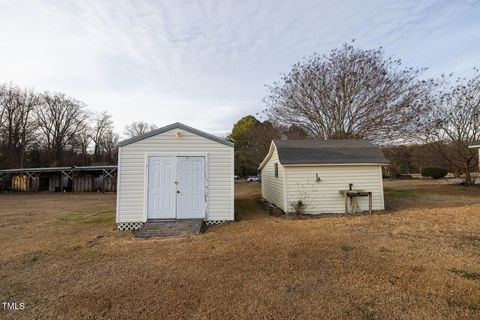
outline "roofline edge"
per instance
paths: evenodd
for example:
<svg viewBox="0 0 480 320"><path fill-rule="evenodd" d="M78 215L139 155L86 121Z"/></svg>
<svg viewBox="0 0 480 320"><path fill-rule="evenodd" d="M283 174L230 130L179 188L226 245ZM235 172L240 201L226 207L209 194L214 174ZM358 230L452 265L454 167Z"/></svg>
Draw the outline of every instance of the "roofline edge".
<svg viewBox="0 0 480 320"><path fill-rule="evenodd" d="M200 130L186 125L179 122L176 122L169 125L159 128L138 136L123 140L118 143L118 147L122 147L154 136L177 128L182 129L191 133L201 136L205 138L225 145L230 147L234 147L234 143L222 138L218 137L214 135Z"/></svg>

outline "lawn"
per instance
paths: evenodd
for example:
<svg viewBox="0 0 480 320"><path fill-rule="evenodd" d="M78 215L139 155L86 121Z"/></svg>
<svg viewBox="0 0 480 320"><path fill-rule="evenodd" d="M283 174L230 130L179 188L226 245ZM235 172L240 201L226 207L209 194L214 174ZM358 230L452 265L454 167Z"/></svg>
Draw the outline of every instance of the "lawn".
<svg viewBox="0 0 480 320"><path fill-rule="evenodd" d="M259 204L259 184L236 184L236 213L238 221L210 227L202 235L152 240L134 240L130 232L116 232L114 222L115 194L0 194L0 217L2 253L0 257L0 302L24 302L26 307L21 311L0 311L0 318L127 319L424 319L480 319L480 189L446 185L440 182L421 181L385 181L387 210L379 214L349 216L333 215L315 219L288 219L271 217Z"/></svg>

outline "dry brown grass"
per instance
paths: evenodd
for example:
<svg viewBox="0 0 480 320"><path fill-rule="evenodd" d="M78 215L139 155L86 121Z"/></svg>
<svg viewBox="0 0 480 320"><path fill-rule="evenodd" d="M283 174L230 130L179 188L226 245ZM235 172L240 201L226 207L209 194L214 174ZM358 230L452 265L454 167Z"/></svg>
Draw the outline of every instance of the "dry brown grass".
<svg viewBox="0 0 480 320"><path fill-rule="evenodd" d="M478 189L438 184L403 182L386 182L389 212L363 216L331 216L318 219L294 220L275 218L263 211L255 200L259 192L257 184L237 184L236 208L239 221L211 227L202 235L156 240L133 240L128 232L117 232L113 222L114 194L68 194L0 195L0 217L2 253L0 257L0 301L26 302L26 311L0 311L0 317L26 319L36 318L189 319L473 319L480 318L480 199Z"/></svg>

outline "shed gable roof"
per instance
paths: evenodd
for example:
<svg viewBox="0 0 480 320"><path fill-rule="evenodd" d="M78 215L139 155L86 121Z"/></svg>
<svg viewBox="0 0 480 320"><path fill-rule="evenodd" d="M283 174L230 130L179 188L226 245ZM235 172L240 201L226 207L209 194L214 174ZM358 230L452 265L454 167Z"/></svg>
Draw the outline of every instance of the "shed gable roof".
<svg viewBox="0 0 480 320"><path fill-rule="evenodd" d="M196 135L201 136L207 139L223 144L227 146L233 147L234 144L231 142L216 136L194 128L178 122L172 124L159 128L138 136L124 140L119 143L119 147L122 147L145 139L174 129L181 129L189 132Z"/></svg>
<svg viewBox="0 0 480 320"><path fill-rule="evenodd" d="M378 147L365 140L355 139L338 139L334 140L276 140L272 141L272 146L275 146L278 154L279 160L282 165L293 165L334 164L387 164L388 162L381 152ZM271 155L271 151L262 164L260 169L265 165L266 161Z"/></svg>

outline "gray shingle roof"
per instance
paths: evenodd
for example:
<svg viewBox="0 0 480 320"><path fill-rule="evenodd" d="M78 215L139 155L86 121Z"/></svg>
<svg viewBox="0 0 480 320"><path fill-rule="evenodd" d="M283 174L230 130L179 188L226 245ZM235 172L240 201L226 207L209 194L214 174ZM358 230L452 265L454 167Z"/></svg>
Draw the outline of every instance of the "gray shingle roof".
<svg viewBox="0 0 480 320"><path fill-rule="evenodd" d="M479 146L480 144L480 140L476 140L478 141L474 141L470 144L471 148L473 146Z"/></svg>
<svg viewBox="0 0 480 320"><path fill-rule="evenodd" d="M221 138L205 132L186 125L178 122L171 124L154 130L136 137L130 138L119 142L119 148L141 140L163 133L175 129L181 129L197 135L220 143L228 146L233 147L234 144L231 142Z"/></svg>
<svg viewBox="0 0 480 320"><path fill-rule="evenodd" d="M388 164L388 162L381 152L378 147L367 141L356 139L340 139L336 140L273 140L279 156L280 163L284 165L295 164L337 164L360 163Z"/></svg>

